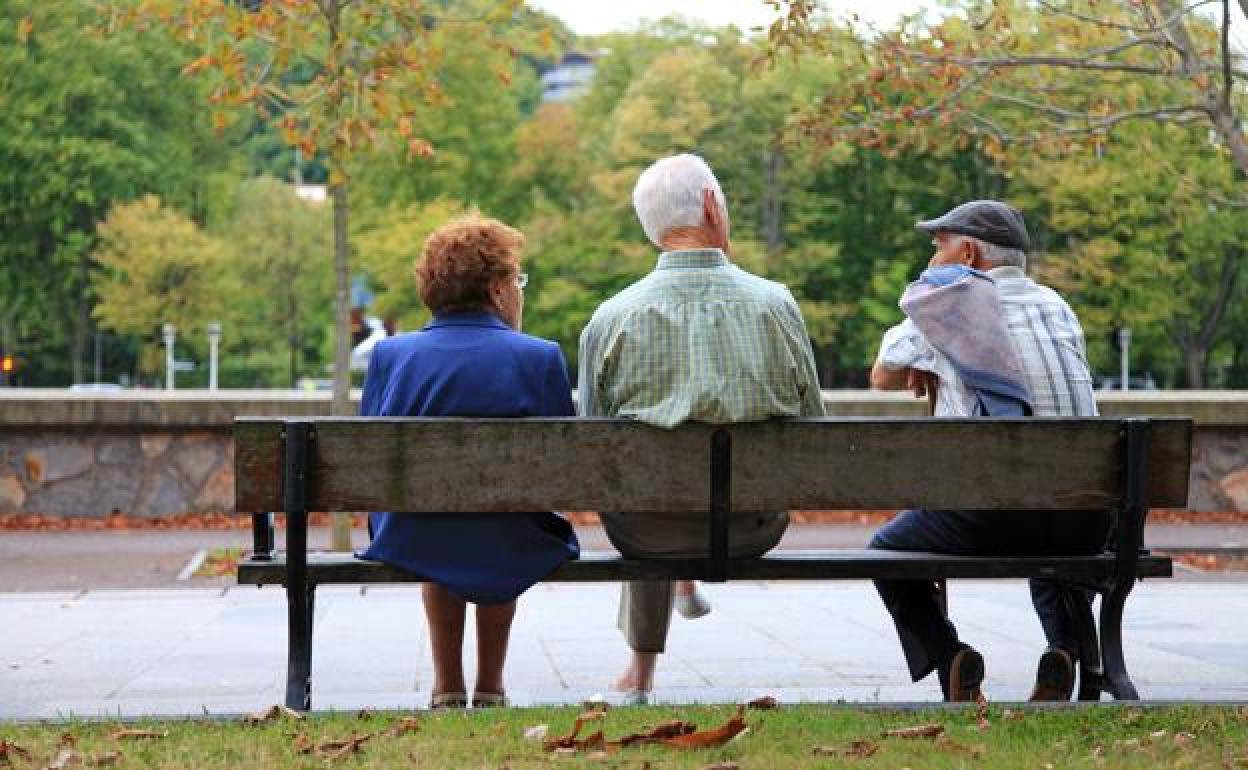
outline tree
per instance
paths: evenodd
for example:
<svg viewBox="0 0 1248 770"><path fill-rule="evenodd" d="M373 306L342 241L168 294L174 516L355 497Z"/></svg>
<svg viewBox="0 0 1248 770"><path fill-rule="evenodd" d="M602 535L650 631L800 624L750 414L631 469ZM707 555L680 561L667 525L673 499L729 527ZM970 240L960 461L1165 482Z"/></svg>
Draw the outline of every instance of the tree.
<svg viewBox="0 0 1248 770"><path fill-rule="evenodd" d="M190 333L212 320L230 321L230 313L226 245L201 231L189 218L162 205L156 196L145 196L137 201L115 205L99 228L99 243L92 256L102 269L93 276L94 290L99 299L93 314L104 328L137 336L148 342L139 355L139 374L156 379L163 371L160 330L163 323L171 323L183 334L182 339L195 350L203 351L203 335Z"/></svg>
<svg viewBox="0 0 1248 770"><path fill-rule="evenodd" d="M1011 158L1035 158L1034 153L1077 153L1081 148L1104 149L1116 134L1133 124L1202 125L1217 139L1209 149L1234 173L1236 194L1207 197L1208 204L1248 208L1241 181L1248 170L1248 144L1242 126L1244 103L1240 79L1246 74L1230 44L1230 0L1184 4L1174 0L999 0L967 3L935 24L917 18L871 41L867 61L850 87L830 94L801 121L807 134L828 145L847 139L869 146L900 146L927 149L941 143L963 146L972 143L1007 167ZM1176 341L1185 346L1187 381L1192 388L1203 385L1204 359L1237 290L1244 255L1240 249L1227 249L1209 279L1219 285L1196 313L1200 321L1175 332ZM811 0L786 0L786 14L770 31L773 58L782 49L819 51L854 33L822 23ZM1203 9L1219 4L1217 15L1207 15Z"/></svg>
<svg viewBox="0 0 1248 770"><path fill-rule="evenodd" d="M246 372L252 385L259 376L267 383L295 386L309 352L320 347L322 328L332 325L333 285L330 213L326 205L300 199L291 185L266 176L244 181L238 188L232 211L215 233L229 245L229 270L238 279L229 298L237 327L231 339L239 369Z"/></svg>
<svg viewBox="0 0 1248 770"><path fill-rule="evenodd" d="M381 0L358 4L350 0L288 1L238 4L221 0L141 0L135 6L113 5L109 25L164 26L202 53L187 64L183 73L204 77L210 82L214 125L224 129L237 109L253 110L262 117L278 115L285 140L309 157L322 153L330 170L329 184L333 210L335 294L335 345L334 414L349 414L349 293L350 289L348 199L349 163L362 152L389 142L401 142L412 156L432 156L432 144L414 132L422 109L441 105L446 98L438 75L447 52L432 43L432 32L444 25L472 25L488 40L495 26L510 19L520 0L502 0L480 14L462 4L448 10L448 3ZM311 70L311 80L297 81L290 77Z"/></svg>
<svg viewBox="0 0 1248 770"><path fill-rule="evenodd" d="M195 85L177 80L179 50L167 40L152 40L124 32L109 40L93 33L94 14L90 5L72 0L11 0L0 5L0 161L0 319L2 343L23 351L28 382L52 384L83 381L85 352L92 329L92 258L96 226L116 202L130 200L149 192L193 211L204 202L202 182L223 165L216 145L195 119Z"/></svg>

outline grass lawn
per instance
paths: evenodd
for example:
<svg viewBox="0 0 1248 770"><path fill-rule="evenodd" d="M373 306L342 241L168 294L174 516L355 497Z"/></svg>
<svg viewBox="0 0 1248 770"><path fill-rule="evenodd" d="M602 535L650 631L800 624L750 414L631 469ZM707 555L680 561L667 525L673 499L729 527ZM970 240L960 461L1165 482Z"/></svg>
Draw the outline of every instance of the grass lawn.
<svg viewBox="0 0 1248 770"><path fill-rule="evenodd" d="M604 745L592 737L600 729L608 742L675 720L696 723L699 732L721 727L736 714L736 706L621 707L585 724L579 737L590 739L583 748L558 750L524 734L537 725L547 725L546 742L570 733L579 711L573 708L541 708L452 713L318 714L302 720L281 715L253 725L235 721L184 721L116 724L96 723L0 725L0 767L49 769L102 767L267 770L274 768L482 768L488 770L559 767L662 769L883 768L890 770L929 768L1184 768L1221 770L1248 767L1248 708L1201 706L1163 708L1105 707L1018 711L993 706L981 715L974 709L903 712L806 705L743 713L749 729L722 746L694 749L657 744L620 746ZM885 736L886 731L927 726L922 737Z"/></svg>

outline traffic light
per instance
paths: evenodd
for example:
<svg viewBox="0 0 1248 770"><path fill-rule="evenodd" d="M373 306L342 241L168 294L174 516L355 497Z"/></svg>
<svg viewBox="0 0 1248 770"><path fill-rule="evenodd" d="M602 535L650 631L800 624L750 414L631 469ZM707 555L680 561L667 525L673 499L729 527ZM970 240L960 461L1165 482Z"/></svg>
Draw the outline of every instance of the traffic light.
<svg viewBox="0 0 1248 770"><path fill-rule="evenodd" d="M16 358L13 355L5 353L0 353L0 386L6 386L14 384L13 379L17 366Z"/></svg>

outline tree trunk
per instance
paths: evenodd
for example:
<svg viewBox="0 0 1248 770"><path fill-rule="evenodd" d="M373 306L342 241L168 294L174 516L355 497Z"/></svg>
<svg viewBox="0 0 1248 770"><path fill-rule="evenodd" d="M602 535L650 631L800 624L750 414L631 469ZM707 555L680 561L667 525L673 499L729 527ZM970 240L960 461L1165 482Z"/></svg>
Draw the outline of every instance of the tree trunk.
<svg viewBox="0 0 1248 770"><path fill-rule="evenodd" d="M1205 385L1205 370L1207 362L1208 350L1193 342L1185 344L1180 343L1184 363L1185 383L1190 389L1203 389Z"/></svg>
<svg viewBox="0 0 1248 770"><path fill-rule="evenodd" d="M764 179L762 209L764 243L768 254L773 254L783 246L783 235L781 173L784 157L780 149L772 147L764 151Z"/></svg>

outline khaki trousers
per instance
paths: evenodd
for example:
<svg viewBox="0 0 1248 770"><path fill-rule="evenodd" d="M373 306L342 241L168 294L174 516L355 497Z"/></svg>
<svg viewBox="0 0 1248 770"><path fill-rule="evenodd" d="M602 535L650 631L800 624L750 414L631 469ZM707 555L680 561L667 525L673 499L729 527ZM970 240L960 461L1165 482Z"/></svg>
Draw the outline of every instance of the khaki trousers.
<svg viewBox="0 0 1248 770"><path fill-rule="evenodd" d="M707 556L709 535L709 515L706 511L634 514L613 512L602 512L601 518L609 540L627 558L703 558ZM622 584L617 623L629 646L636 652L663 653L671 617L673 595L671 581L630 581ZM734 513L729 527L729 555L733 557L758 557L777 546L789 522L788 512L754 514Z"/></svg>

